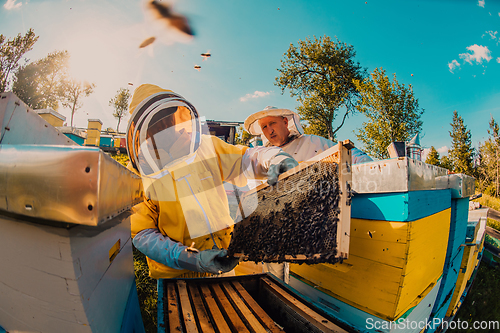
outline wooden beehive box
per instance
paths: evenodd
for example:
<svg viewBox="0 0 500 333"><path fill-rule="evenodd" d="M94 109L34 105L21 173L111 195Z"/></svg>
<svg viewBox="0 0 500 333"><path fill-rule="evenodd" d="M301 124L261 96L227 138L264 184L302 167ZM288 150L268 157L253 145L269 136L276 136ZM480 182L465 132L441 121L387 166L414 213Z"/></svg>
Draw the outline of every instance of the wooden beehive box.
<svg viewBox="0 0 500 333"><path fill-rule="evenodd" d="M352 142L346 140L281 175L277 184L272 186L265 183L242 195L239 205L239 212L242 220L235 224L228 251L230 255L238 256L247 261L263 262L330 263L341 261L348 257L350 225L351 177L351 154Z"/></svg>
<svg viewBox="0 0 500 333"><path fill-rule="evenodd" d="M198 278L178 279L159 279L158 284L158 333L171 332L214 332L229 333L258 332L281 333L285 332L306 333L334 332L341 333L353 332L329 315L271 276L267 274L259 274L233 277Z"/></svg>

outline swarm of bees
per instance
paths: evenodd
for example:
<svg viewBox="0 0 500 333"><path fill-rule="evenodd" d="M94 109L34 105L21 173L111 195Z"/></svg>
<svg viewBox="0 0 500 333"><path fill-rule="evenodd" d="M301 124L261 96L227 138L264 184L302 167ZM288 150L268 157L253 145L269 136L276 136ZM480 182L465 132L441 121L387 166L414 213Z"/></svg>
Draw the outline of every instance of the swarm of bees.
<svg viewBox="0 0 500 333"><path fill-rule="evenodd" d="M327 163L317 162L311 166L296 173L281 181L277 185L259 190L257 194L259 205L254 212L235 225L228 251L229 255L241 256L243 260L259 262L288 262L313 264L326 262L333 263L343 260L337 255L336 236L340 210L339 205L341 193L338 178L338 165L334 163Z"/></svg>
<svg viewBox="0 0 500 333"><path fill-rule="evenodd" d="M178 14L174 12L171 5L167 3L154 0L148 0L145 4L145 8L146 12L152 20L156 22L165 29L179 33L185 35L189 37L194 36L194 32L188 20L184 15Z"/></svg>
<svg viewBox="0 0 500 333"><path fill-rule="evenodd" d="M166 2L161 2L161 0L144 0L144 8L146 13L149 18L148 23L156 23L156 27L161 27L157 32L157 36L151 36L145 39L140 43L139 48L145 48L153 44L163 35L174 33L180 35L184 36L186 41L193 37L195 34L191 26L187 17L183 15L175 13L173 10L172 5ZM200 54L204 61L211 57L210 49L206 52ZM201 66L195 64L193 68L200 72Z"/></svg>

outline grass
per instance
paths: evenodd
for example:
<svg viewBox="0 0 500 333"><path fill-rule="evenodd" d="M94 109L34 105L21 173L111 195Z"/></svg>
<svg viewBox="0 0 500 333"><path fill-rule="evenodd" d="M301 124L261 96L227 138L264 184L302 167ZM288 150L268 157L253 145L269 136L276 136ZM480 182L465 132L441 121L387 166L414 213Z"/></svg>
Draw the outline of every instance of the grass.
<svg viewBox="0 0 500 333"><path fill-rule="evenodd" d="M500 222L489 218L487 220L487 226L488 226L499 231L500 231Z"/></svg>
<svg viewBox="0 0 500 333"><path fill-rule="evenodd" d="M158 296L157 291L157 280L149 277L149 269L147 264L145 255L134 247L133 248L134 268L138 295L142 318L145 330L146 333L157 333L157 300Z"/></svg>
<svg viewBox="0 0 500 333"><path fill-rule="evenodd" d="M487 207L500 211L500 198L497 198L486 194L482 194L482 197L474 200L472 201L479 202L482 206ZM500 222L489 218L487 220L487 225L495 229L500 231Z"/></svg>
<svg viewBox="0 0 500 333"><path fill-rule="evenodd" d="M114 159L121 164L126 167L129 161L128 154L122 154L108 153L109 156Z"/></svg>
<svg viewBox="0 0 500 333"><path fill-rule="evenodd" d="M455 322L462 321L467 321L469 329L463 330L456 329L452 330L450 329L446 332L478 332L472 329L474 321L478 322L485 321L500 321L500 287L500 272L496 269L483 262L480 265L475 279L469 292L454 319ZM494 332L494 330L481 330L481 332Z"/></svg>
<svg viewBox="0 0 500 333"><path fill-rule="evenodd" d="M483 193L481 198L479 198L472 201L478 202L483 206L487 207L500 211L500 198L497 198Z"/></svg>

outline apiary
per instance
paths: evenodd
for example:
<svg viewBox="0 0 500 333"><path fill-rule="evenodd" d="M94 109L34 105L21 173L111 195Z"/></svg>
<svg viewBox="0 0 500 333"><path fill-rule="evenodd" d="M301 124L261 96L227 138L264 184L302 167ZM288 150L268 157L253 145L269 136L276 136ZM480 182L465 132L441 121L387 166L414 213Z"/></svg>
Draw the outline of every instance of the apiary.
<svg viewBox="0 0 500 333"><path fill-rule="evenodd" d="M230 255L239 256L244 260L262 262L335 263L348 257L350 221L350 203L351 159L350 150L353 146L351 142L346 140L281 175L277 184L271 186L265 183L242 195L239 207L241 221L235 224L228 251Z"/></svg>

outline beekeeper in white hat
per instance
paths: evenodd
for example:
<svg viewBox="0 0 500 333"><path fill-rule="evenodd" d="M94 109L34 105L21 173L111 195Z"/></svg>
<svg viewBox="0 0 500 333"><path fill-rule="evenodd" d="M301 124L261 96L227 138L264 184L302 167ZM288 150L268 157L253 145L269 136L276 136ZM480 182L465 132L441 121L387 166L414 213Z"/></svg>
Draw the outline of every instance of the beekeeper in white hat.
<svg viewBox="0 0 500 333"><path fill-rule="evenodd" d="M335 145L334 141L315 135L305 135L298 114L288 109L280 109L272 106L268 106L263 110L255 113L251 115L245 120L244 125L245 129L252 135L260 135L264 146L276 146L292 156L299 162L307 160L329 148ZM357 148L351 150L353 164L372 161L372 158Z"/></svg>
<svg viewBox="0 0 500 333"><path fill-rule="evenodd" d="M288 109L280 109L272 106L268 106L263 110L255 113L251 115L245 120L244 125L245 129L252 135L260 135L264 146L274 146L279 147L285 152L291 155L296 161L301 162L309 159L335 145L334 141L315 135L305 135L298 114ZM265 263L262 267L258 265L252 266L253 271L257 271L261 269L265 272L269 272L279 278L287 282L287 273L288 267L287 263L283 264ZM353 164L367 162L372 160L369 156L357 148L351 150Z"/></svg>

